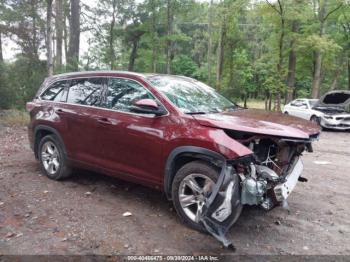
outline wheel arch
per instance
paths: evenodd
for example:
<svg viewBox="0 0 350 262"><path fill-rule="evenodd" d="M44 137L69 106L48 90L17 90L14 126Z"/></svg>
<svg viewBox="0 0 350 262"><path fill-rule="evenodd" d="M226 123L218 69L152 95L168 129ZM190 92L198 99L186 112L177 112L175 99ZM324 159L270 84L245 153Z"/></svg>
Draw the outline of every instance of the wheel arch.
<svg viewBox="0 0 350 262"><path fill-rule="evenodd" d="M34 132L34 153L36 158L38 159L38 150L39 144L42 138L48 135L52 134L56 136L60 143L62 147L64 153L67 157L67 153L65 145L63 140L61 136L57 130L56 129L49 126L43 125L39 125L35 127Z"/></svg>
<svg viewBox="0 0 350 262"><path fill-rule="evenodd" d="M310 120L314 117L319 118L319 116L318 116L314 113L312 113L309 120Z"/></svg>
<svg viewBox="0 0 350 262"><path fill-rule="evenodd" d="M197 160L203 160L215 165L219 165L225 161L225 157L222 155L214 151L205 148L193 146L182 146L174 149L169 155L166 162L165 172L164 179L164 190L166 197L170 200L172 199L171 192L172 183L177 171L184 165L190 162Z"/></svg>

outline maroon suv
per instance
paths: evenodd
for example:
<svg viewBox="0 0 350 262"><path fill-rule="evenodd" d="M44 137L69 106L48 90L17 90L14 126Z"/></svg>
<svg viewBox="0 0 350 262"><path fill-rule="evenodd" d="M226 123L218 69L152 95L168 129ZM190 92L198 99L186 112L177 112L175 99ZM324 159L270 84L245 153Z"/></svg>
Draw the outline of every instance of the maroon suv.
<svg viewBox="0 0 350 262"><path fill-rule="evenodd" d="M27 108L30 113L29 137L31 145L44 173L51 179L59 180L69 176L73 167L93 170L162 190L173 202L176 210L182 221L195 229L208 231L225 244L229 243L223 235L240 215L243 205L258 205L267 210L281 203L286 204L286 200L298 181L307 181L301 175L303 165L300 157L305 150L312 151L311 142L319 137L319 128L313 123L277 113L245 109L228 100L206 85L188 77L153 74L142 74L110 71L112 72L84 72L64 74L50 77L45 80L33 101L27 104Z"/></svg>

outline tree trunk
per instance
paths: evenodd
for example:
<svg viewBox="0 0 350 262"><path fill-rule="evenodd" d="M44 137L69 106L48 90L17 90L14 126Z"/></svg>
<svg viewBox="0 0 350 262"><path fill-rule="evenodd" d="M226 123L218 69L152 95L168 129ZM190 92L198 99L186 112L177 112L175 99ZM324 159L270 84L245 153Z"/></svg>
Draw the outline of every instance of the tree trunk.
<svg viewBox="0 0 350 262"><path fill-rule="evenodd" d="M293 100L294 88L295 82L296 66L296 62L297 56L296 58L295 43L295 38L293 35L290 45L289 59L288 66L287 86L287 90L286 101L287 103ZM292 30L291 30L294 34L298 32L299 32L299 21L297 20L293 20L292 25Z"/></svg>
<svg viewBox="0 0 350 262"><path fill-rule="evenodd" d="M38 56L37 39L36 16L37 16L36 11L37 6L36 0L31 0L31 10L32 28L32 56L33 60L37 60L39 59Z"/></svg>
<svg viewBox="0 0 350 262"><path fill-rule="evenodd" d="M314 70L314 74L312 83L312 87L311 94L312 98L318 98L319 94L319 90L321 81L322 58L322 54L319 50L315 52ZM323 4L320 8L320 12L319 16L320 22L320 31L319 36L323 37L325 23L323 19L324 19L325 7Z"/></svg>
<svg viewBox="0 0 350 262"><path fill-rule="evenodd" d="M115 20L116 4L116 0L113 0L112 7L112 20L110 26L110 35L109 42L110 64L111 70L115 70L116 68L116 59L114 47L114 34Z"/></svg>
<svg viewBox="0 0 350 262"><path fill-rule="evenodd" d="M226 33L226 18L224 15L223 21L221 27L219 43L218 50L217 72L216 80L217 84L217 90L220 90L221 88L222 82L222 78L224 62L224 52Z"/></svg>
<svg viewBox="0 0 350 262"><path fill-rule="evenodd" d="M131 53L129 59L128 71L133 71L134 67L135 60L137 56L138 44L139 40L138 39L134 41L133 40L133 45Z"/></svg>
<svg viewBox="0 0 350 262"><path fill-rule="evenodd" d="M170 39L171 35L172 37L173 29L173 21L172 6L171 4L173 0L167 0L167 37L168 37L166 45L166 73L169 74L171 73L171 68L172 50L172 42Z"/></svg>
<svg viewBox="0 0 350 262"><path fill-rule="evenodd" d="M313 79L312 84L312 90L311 94L312 98L318 98L319 94L319 89L321 81L321 74L322 58L322 54L318 51L316 51L315 54L315 66Z"/></svg>
<svg viewBox="0 0 350 262"><path fill-rule="evenodd" d="M326 21L330 15L336 11L341 8L344 3L340 2L334 9L330 10L327 13L327 9L329 2L328 0L323 0L325 1L318 1L318 3L314 2L314 6L318 8L317 17L319 21L320 25L319 32L319 36L322 37L325 33L325 29ZM319 91L321 82L322 58L322 54L320 51L316 51L315 54L315 64L314 69L315 67L314 73L311 92L312 98L318 98L319 96Z"/></svg>
<svg viewBox="0 0 350 262"><path fill-rule="evenodd" d="M3 59L2 44L2 35L0 31L0 63L3 63Z"/></svg>
<svg viewBox="0 0 350 262"><path fill-rule="evenodd" d="M213 0L210 1L210 2L208 18L208 51L207 55L208 71L208 83L210 86L211 80L211 60L212 42L212 10Z"/></svg>
<svg viewBox="0 0 350 262"><path fill-rule="evenodd" d="M56 33L56 56L55 63L57 68L60 69L62 66L62 56L63 36L64 21L63 12L63 4L62 0L56 0L55 5L56 15L55 19Z"/></svg>
<svg viewBox="0 0 350 262"><path fill-rule="evenodd" d="M330 90L336 90L338 86L338 80L341 73L341 71L343 64L343 60L341 59L339 59L335 73L335 75L331 85Z"/></svg>
<svg viewBox="0 0 350 262"><path fill-rule="evenodd" d="M283 77L282 76L283 56L283 46L285 31L284 33L285 27L285 21L282 12L281 17L281 30L279 42L279 61L277 65L277 71L279 78ZM277 111L281 111L281 80L280 78L277 84L275 99L275 110Z"/></svg>
<svg viewBox="0 0 350 262"><path fill-rule="evenodd" d="M70 0L71 15L70 16L70 25L69 42L68 53L67 62L71 70L75 70L76 71L78 70L79 58L80 36L80 0Z"/></svg>
<svg viewBox="0 0 350 262"><path fill-rule="evenodd" d="M158 52L157 48L158 46L157 41L158 37L157 30L157 24L156 7L155 0L151 0L150 2L151 6L150 7L152 14L152 20L151 18L152 24L151 26L152 30L151 34L152 48L152 60L151 62L152 72L156 72L157 70L157 52Z"/></svg>
<svg viewBox="0 0 350 262"><path fill-rule="evenodd" d="M315 54L315 61L314 74L312 84L312 90L311 94L312 98L318 98L319 94L319 89L321 81L321 75L322 59L322 55L320 51L316 51Z"/></svg>
<svg viewBox="0 0 350 262"><path fill-rule="evenodd" d="M52 2L54 1L50 0L47 0L47 19L46 23L47 29L46 34L46 38L47 58L47 72L48 76L51 76L53 73L53 61L52 42Z"/></svg>
<svg viewBox="0 0 350 262"><path fill-rule="evenodd" d="M350 90L350 57L349 55L347 64L348 74L348 90Z"/></svg>
<svg viewBox="0 0 350 262"><path fill-rule="evenodd" d="M65 14L64 17L64 40L63 38L64 42L64 51L66 63L67 65L68 51L68 30L67 19L69 22L69 14Z"/></svg>

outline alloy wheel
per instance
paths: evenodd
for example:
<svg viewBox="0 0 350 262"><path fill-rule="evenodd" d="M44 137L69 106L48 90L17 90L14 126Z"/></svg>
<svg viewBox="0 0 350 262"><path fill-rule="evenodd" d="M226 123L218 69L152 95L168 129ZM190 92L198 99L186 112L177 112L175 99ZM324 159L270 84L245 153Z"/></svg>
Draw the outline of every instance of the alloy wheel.
<svg viewBox="0 0 350 262"><path fill-rule="evenodd" d="M211 194L214 184L213 180L206 176L202 174L190 174L183 179L180 184L179 189L179 201L182 209L188 218L197 223L199 222L200 215L203 207L205 203L205 199Z"/></svg>
<svg viewBox="0 0 350 262"><path fill-rule="evenodd" d="M60 165L60 161L58 149L54 143L50 141L46 141L42 147L41 152L41 160L44 167L47 172L51 175L55 174L59 169Z"/></svg>

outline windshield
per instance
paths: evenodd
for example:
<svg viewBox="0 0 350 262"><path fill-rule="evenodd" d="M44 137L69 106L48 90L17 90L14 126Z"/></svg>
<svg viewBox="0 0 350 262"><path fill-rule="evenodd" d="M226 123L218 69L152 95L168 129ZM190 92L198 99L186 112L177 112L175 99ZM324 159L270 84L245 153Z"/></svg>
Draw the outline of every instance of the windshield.
<svg viewBox="0 0 350 262"><path fill-rule="evenodd" d="M150 76L148 79L156 89L166 96L170 101L184 113L193 114L200 114L221 112L229 110L234 110L237 106L233 103L218 93L212 88L196 80L183 77L167 76Z"/></svg>
<svg viewBox="0 0 350 262"><path fill-rule="evenodd" d="M318 100L316 99L311 99L310 98L309 103L311 107L311 108L315 106L317 104Z"/></svg>

